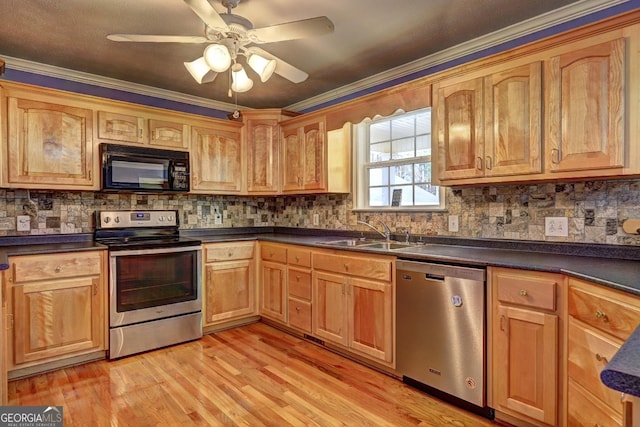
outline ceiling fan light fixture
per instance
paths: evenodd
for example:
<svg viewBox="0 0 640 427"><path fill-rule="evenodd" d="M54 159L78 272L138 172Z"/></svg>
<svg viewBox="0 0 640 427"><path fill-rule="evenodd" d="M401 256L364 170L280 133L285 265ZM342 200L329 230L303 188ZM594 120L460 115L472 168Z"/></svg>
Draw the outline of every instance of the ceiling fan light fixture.
<svg viewBox="0 0 640 427"><path fill-rule="evenodd" d="M212 70L207 64L203 56L193 61L189 62L183 62L186 68L192 76L199 84L212 82L216 77L217 73Z"/></svg>
<svg viewBox="0 0 640 427"><path fill-rule="evenodd" d="M231 89L235 92L245 92L251 89L253 85L253 81L248 77L244 69L241 64L235 63L231 68L232 80Z"/></svg>
<svg viewBox="0 0 640 427"><path fill-rule="evenodd" d="M254 53L253 53L248 56L247 61L250 67L260 76L261 82L265 82L271 77L275 70L277 63L274 59L268 59Z"/></svg>
<svg viewBox="0 0 640 427"><path fill-rule="evenodd" d="M216 72L222 72L228 69L231 64L231 56L229 51L227 47L223 45L219 44L210 44L204 51L203 57L206 63L210 69Z"/></svg>

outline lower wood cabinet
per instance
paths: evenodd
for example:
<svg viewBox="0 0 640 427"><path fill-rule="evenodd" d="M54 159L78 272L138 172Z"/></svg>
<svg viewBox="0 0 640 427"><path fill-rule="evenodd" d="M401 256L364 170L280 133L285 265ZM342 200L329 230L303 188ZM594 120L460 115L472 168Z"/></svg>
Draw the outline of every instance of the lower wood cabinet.
<svg viewBox="0 0 640 427"><path fill-rule="evenodd" d="M638 424L633 424L630 415L629 401L623 401L622 394L603 385L600 379L600 373L625 341L640 323L640 302L638 298L579 279L569 278L568 285L568 345L567 368L568 394L567 425L572 426L593 425L630 427Z"/></svg>
<svg viewBox="0 0 640 427"><path fill-rule="evenodd" d="M489 389L491 394L492 405L496 410L538 426L560 426L562 393L560 370L562 352L561 348L562 294L563 275L503 268L490 268L491 304L492 317L490 346L492 355L490 372L492 373Z"/></svg>
<svg viewBox="0 0 640 427"><path fill-rule="evenodd" d="M6 353L8 370L30 367L92 352L106 350L106 333L107 329L105 280L106 276L106 251L86 251L9 257L9 270L4 271L3 276L6 288L8 324Z"/></svg>
<svg viewBox="0 0 640 427"><path fill-rule="evenodd" d="M318 251L313 253L313 335L323 339L345 347L350 351L391 367L395 366L394 347L395 313L394 273L395 267L395 258L375 255L359 256L352 252L334 251Z"/></svg>
<svg viewBox="0 0 640 427"><path fill-rule="evenodd" d="M217 325L223 322L250 317L257 314L255 276L255 242L212 243L203 245L204 257L203 316L203 328Z"/></svg>
<svg viewBox="0 0 640 427"><path fill-rule="evenodd" d="M260 314L265 317L283 323L287 323L287 294L286 271L287 249L286 245L267 243L260 243Z"/></svg>
<svg viewBox="0 0 640 427"><path fill-rule="evenodd" d="M308 334L312 333L312 294L311 249L304 247L288 246L287 251L287 289L288 325Z"/></svg>

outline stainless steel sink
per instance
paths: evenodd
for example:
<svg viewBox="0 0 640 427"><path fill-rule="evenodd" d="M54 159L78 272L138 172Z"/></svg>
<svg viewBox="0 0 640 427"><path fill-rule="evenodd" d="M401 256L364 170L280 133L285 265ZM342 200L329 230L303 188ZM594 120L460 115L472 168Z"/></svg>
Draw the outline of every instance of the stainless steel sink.
<svg viewBox="0 0 640 427"><path fill-rule="evenodd" d="M342 247L360 247L364 249L371 249L392 250L408 248L413 246L413 245L397 242L382 241L354 239L346 239L342 240L323 242L318 242L325 245L337 246Z"/></svg>
<svg viewBox="0 0 640 427"><path fill-rule="evenodd" d="M318 242L326 245L337 246L341 246L348 247L368 245L372 244L377 242L371 240L351 239L342 240L323 242Z"/></svg>
<svg viewBox="0 0 640 427"><path fill-rule="evenodd" d="M373 249L391 250L402 249L410 247L413 245L396 242L379 242L375 243L372 243L360 246L363 247Z"/></svg>

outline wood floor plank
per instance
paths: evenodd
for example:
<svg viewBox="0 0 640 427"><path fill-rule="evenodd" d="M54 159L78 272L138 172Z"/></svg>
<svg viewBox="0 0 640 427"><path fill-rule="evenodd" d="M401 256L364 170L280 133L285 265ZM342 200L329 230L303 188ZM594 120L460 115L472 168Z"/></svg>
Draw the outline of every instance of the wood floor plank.
<svg viewBox="0 0 640 427"><path fill-rule="evenodd" d="M104 360L9 382L9 405L60 405L64 407L64 427L77 426L134 426L139 427L166 426L371 426L484 427L494 425L490 421L466 412L412 388L395 379L352 361L316 345L261 323L257 323L205 336L199 340L113 361Z"/></svg>

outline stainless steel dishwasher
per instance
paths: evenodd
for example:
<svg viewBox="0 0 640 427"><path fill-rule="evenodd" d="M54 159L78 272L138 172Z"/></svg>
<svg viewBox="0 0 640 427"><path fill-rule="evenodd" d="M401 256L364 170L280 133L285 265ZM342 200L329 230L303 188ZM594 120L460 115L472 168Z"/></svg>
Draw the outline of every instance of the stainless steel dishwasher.
<svg viewBox="0 0 640 427"><path fill-rule="evenodd" d="M493 410L486 407L486 347L485 282L486 272L484 268L467 267L406 260L398 260L396 264L397 274L397 369L403 376L403 382L489 418L493 418Z"/></svg>

